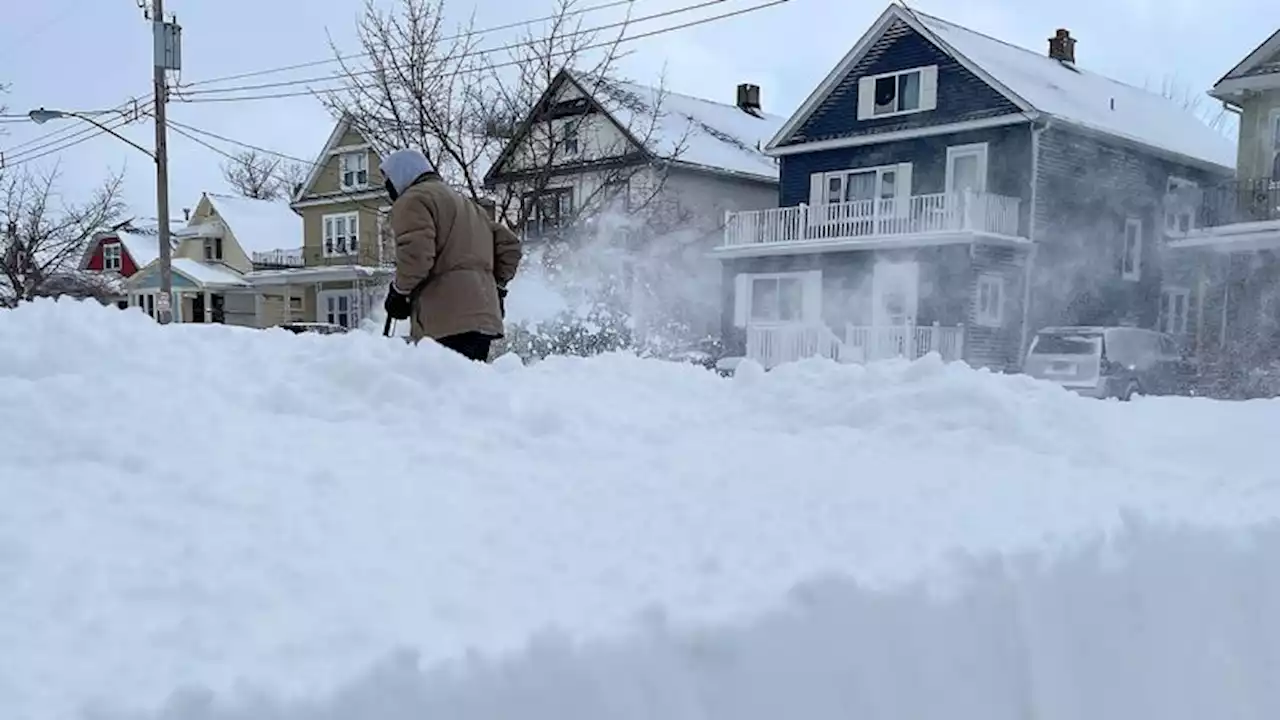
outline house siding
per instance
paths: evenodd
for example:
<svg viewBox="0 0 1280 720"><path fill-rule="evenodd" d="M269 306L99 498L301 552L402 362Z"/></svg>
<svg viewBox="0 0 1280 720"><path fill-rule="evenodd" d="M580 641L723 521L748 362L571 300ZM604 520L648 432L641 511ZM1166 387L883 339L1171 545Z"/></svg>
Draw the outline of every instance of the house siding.
<svg viewBox="0 0 1280 720"><path fill-rule="evenodd" d="M87 270L100 272L104 270L103 245L114 243L121 245L121 267L119 271L121 276L127 278L137 272L138 268L124 244L114 237L106 237L98 240L95 248L86 266Z"/></svg>
<svg viewBox="0 0 1280 720"><path fill-rule="evenodd" d="M1280 109L1280 90L1260 91L1262 92L1244 102L1239 120L1239 136L1237 150L1237 175L1242 179L1271 178L1274 167L1274 149L1269 121L1272 112Z"/></svg>
<svg viewBox="0 0 1280 720"><path fill-rule="evenodd" d="M913 164L911 194L916 195L944 192L948 146L988 142L987 192L1022 199L1020 227L1026 229L1030 203L1032 142L1029 124L968 131L937 136L915 138L870 145L781 156L779 206L791 206L809 202L810 176L814 173L909 162Z"/></svg>
<svg viewBox="0 0 1280 720"><path fill-rule="evenodd" d="M950 123L988 118L1018 112L1015 104L903 22L895 19L847 74L822 101L808 119L782 143L784 145L929 127ZM937 106L935 110L899 116L857 120L858 79L862 77L928 65L938 65Z"/></svg>
<svg viewBox="0 0 1280 720"><path fill-rule="evenodd" d="M1186 178L1205 186L1226 178L1200 169L1174 163L1111 140L1060 126L1050 126L1041 132L1039 144L1039 172L1035 218L1035 237L1038 248L1033 277L1033 299L1030 311L1032 331L1048 325L1083 324L1109 325L1130 324L1146 328L1156 328L1159 316L1164 236L1163 200L1170 175ZM1138 281L1122 279L1121 269L1125 224L1128 216L1142 220L1142 248Z"/></svg>
<svg viewBox="0 0 1280 720"><path fill-rule="evenodd" d="M353 201L305 208L301 210L304 237L303 254L304 265L309 267L351 265L377 265L379 261L379 244L378 240L379 216L378 208L391 203L384 201L359 202ZM326 215L348 213L359 213L358 228L359 251L357 255L325 257L323 251L324 226L323 219ZM394 258L387 257L388 262Z"/></svg>
<svg viewBox="0 0 1280 720"><path fill-rule="evenodd" d="M966 314L965 360L974 367L986 367L997 370L1013 370L1021 368L1023 324L1027 252L1019 249L986 245L974 245L972 253L968 290L969 303ZM1002 322L998 328L977 323L979 278L988 274L1003 277Z"/></svg>

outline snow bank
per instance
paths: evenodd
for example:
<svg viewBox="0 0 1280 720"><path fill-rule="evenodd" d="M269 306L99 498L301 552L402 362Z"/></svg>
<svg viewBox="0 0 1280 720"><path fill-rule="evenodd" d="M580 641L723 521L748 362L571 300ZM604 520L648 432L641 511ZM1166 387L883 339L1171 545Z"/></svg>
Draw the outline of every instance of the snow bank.
<svg viewBox="0 0 1280 720"><path fill-rule="evenodd" d="M815 362L723 379L692 366L615 356L472 365L429 344L415 347L363 333L329 336L205 326L159 327L140 315L81 304L42 302L0 315L0 691L6 719L78 717L202 720L463 717L577 718L934 717L1038 717L1205 717L1207 706L1233 717L1275 717L1280 701L1270 685L1280 624L1266 610L1280 600L1275 531L1256 529L1280 514L1280 493L1266 441L1280 422L1280 404L1149 398L1129 405L1084 400L1025 378L996 376L930 360L862 368ZM1122 534L1126 512L1146 523Z"/></svg>

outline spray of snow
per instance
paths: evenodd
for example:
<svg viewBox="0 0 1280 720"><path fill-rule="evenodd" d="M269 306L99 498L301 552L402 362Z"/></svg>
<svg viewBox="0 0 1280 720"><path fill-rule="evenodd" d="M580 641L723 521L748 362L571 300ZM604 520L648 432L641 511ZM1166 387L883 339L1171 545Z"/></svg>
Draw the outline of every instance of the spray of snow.
<svg viewBox="0 0 1280 720"><path fill-rule="evenodd" d="M1280 423L1280 404L1150 398L1127 404L1084 400L1048 384L926 360L859 367L810 360L766 373L747 363L732 380L686 365L624 355L473 364L430 343L413 346L356 333L329 337L213 326L157 326L139 313L47 300L0 314L0 609L0 699L12 720L86 717L181 720L323 720L353 717L620 718L908 717L1117 718L1274 717L1280 708L1268 654L1280 638L1280 621L1264 610L1280 601L1277 534L1255 529L1243 546L1229 540L1280 515L1268 432Z"/></svg>

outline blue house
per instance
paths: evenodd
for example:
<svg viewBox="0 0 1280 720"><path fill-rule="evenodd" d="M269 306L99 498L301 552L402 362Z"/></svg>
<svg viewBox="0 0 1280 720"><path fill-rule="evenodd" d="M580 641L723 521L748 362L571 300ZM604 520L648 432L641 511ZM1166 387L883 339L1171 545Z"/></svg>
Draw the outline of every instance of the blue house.
<svg viewBox="0 0 1280 720"><path fill-rule="evenodd" d="M1049 40L1048 53L1033 52L898 5L891 5L774 136L766 152L780 159L779 208L727 214L723 242L716 250L724 271L723 333L730 352L769 366L813 355L857 362L896 356L919 357L929 352L993 369L1016 370L1031 333L1046 325L1099 324L1159 325L1161 308L1160 256L1166 229L1177 225L1179 208L1168 201L1181 188L1217 183L1232 176L1235 152L1229 141L1175 102L1077 67L1074 37L1060 29Z"/></svg>

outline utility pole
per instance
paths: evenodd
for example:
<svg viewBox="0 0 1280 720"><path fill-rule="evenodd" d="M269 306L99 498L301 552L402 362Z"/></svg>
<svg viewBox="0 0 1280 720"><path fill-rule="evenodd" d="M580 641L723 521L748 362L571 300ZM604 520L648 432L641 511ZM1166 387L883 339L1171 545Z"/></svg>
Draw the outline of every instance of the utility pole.
<svg viewBox="0 0 1280 720"><path fill-rule="evenodd" d="M162 324L172 323L172 248L170 238L170 220L168 184L167 129L166 117L167 89L166 71L181 69L180 28L176 23L165 22L163 11L163 0L153 0L150 13L153 29L154 51L154 103L156 182L157 198L160 286L156 308L158 321Z"/></svg>

